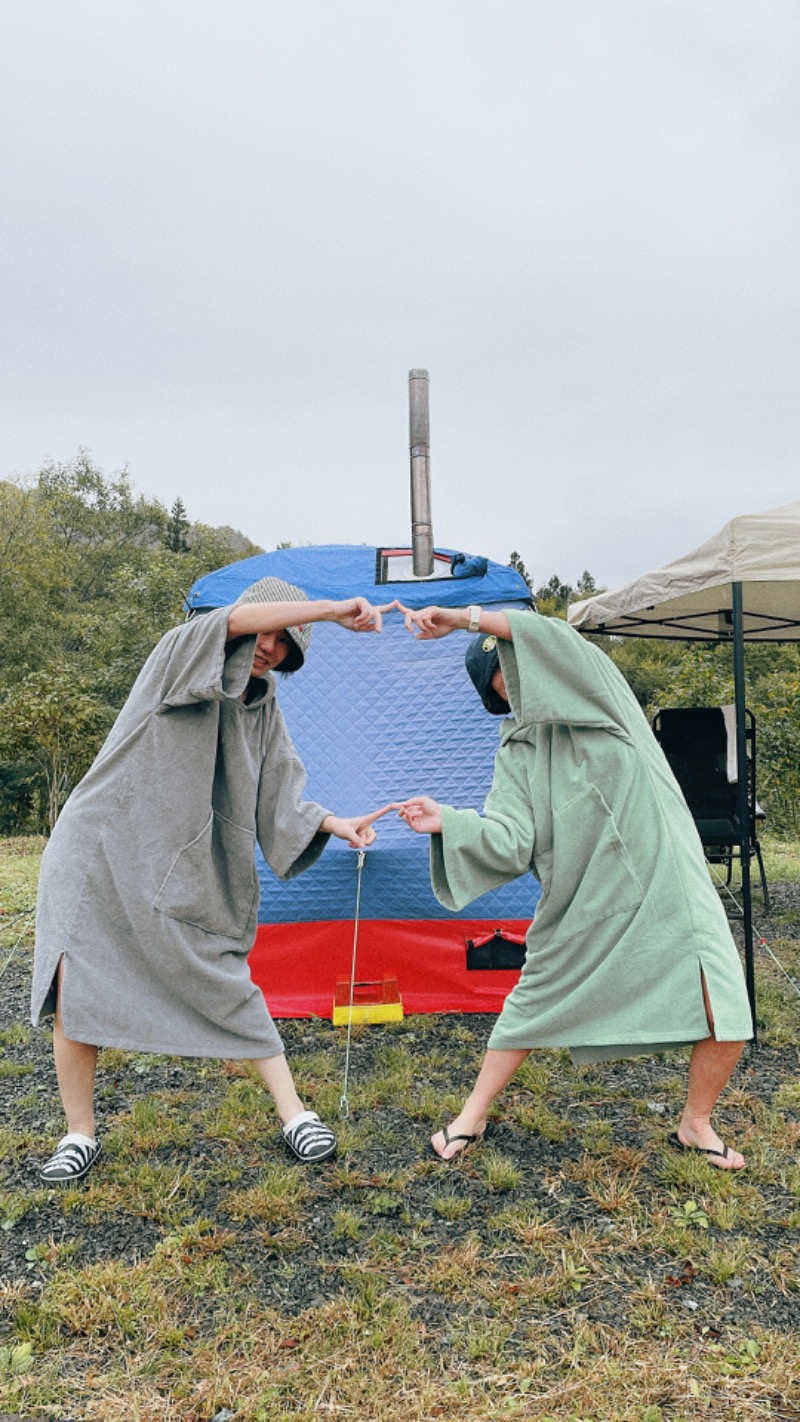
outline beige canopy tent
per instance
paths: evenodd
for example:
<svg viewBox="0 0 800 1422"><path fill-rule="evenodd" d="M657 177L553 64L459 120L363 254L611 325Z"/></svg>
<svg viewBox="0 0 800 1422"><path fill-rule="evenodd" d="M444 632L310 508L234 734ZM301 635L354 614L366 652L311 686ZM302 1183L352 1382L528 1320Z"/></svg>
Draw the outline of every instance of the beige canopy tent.
<svg viewBox="0 0 800 1422"><path fill-rule="evenodd" d="M749 868L751 852L746 777L744 642L800 641L800 504L800 500L776 509L735 518L694 551L626 585L572 605L568 619L581 633L731 642L733 648L738 770L738 796L746 971L749 997L755 1014L752 917Z"/></svg>
<svg viewBox="0 0 800 1422"><path fill-rule="evenodd" d="M800 500L770 511L734 518L695 551L624 586L575 604L569 610L569 621L582 632L714 640L733 640L733 587L738 583L742 589L742 630L745 641L800 641Z"/></svg>

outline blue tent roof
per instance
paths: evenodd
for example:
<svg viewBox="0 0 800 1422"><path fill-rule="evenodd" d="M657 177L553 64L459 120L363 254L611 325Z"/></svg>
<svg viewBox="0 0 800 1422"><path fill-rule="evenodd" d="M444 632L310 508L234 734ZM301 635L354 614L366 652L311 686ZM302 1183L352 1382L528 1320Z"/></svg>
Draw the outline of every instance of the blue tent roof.
<svg viewBox="0 0 800 1422"><path fill-rule="evenodd" d="M302 588L311 599L364 596L374 603L389 602L397 598L410 607L423 607L433 603L443 606L489 605L528 602L531 592L521 575L511 567L448 549L437 549L435 555L437 567L433 577L420 580L379 581L379 567L387 561L381 556L389 549L407 549L409 545L332 545L297 546L262 554L227 565L197 580L186 599L186 609L207 609L234 603L247 586L265 576L277 576Z"/></svg>

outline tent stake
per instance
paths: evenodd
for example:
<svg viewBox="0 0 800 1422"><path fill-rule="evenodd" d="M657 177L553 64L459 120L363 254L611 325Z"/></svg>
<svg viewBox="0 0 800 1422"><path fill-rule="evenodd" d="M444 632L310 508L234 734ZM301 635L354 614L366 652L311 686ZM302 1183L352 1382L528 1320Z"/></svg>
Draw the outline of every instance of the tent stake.
<svg viewBox="0 0 800 1422"><path fill-rule="evenodd" d="M349 1115L348 1089L353 1013L359 919L362 875L366 854L366 850L360 849L358 853L356 905L355 910L353 944L349 990L349 1002L343 1090L339 1106L339 1114L346 1119Z"/></svg>

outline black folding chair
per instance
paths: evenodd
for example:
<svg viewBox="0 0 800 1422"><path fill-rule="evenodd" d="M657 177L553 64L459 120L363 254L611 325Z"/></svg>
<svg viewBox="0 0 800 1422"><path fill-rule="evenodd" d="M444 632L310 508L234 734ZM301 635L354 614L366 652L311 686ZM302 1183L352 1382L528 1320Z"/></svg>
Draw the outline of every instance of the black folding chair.
<svg viewBox="0 0 800 1422"><path fill-rule="evenodd" d="M741 828L738 810L738 796L734 738L731 746L732 727L721 707L663 708L653 718L652 727L683 793L696 824L708 863L725 865L727 873L726 883L730 885L734 858L741 858ZM756 825L766 817L756 798L756 723L752 712L747 709L745 724L750 853L757 860L765 911L771 910L762 853Z"/></svg>

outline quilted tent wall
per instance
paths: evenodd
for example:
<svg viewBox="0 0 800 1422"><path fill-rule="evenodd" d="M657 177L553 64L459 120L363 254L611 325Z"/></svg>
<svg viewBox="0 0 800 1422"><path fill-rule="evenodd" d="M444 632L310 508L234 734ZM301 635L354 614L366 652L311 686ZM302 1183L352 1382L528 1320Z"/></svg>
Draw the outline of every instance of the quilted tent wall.
<svg viewBox="0 0 800 1422"><path fill-rule="evenodd" d="M455 634L436 642L416 642L396 614L386 618L381 636L356 636L332 625L316 625L306 663L299 675L278 681L278 695L293 740L307 770L309 795L341 815L355 814L422 791L454 806L480 808L489 788L500 722L484 712L462 665L469 634ZM366 853L361 879L357 978L371 981L396 976L405 1012L497 1011L518 973L509 969L466 970L466 944L491 934L524 935L540 890L530 875L477 900L459 915L446 912L429 888L428 838L414 835L392 814L377 823L378 840ZM288 884L277 881L259 856L261 895L258 935L249 963L275 1017L330 1016L337 979L350 974L357 889L357 852L333 839L318 864ZM312 597L368 596L372 602L389 602L396 596L409 605L526 606L529 595L524 581L512 568L490 563L474 576L451 577L452 550L436 551L445 576L419 582L376 583L376 548L331 545L280 550L233 564L197 581L187 605L200 610L233 602L248 584L268 574L298 584Z"/></svg>

